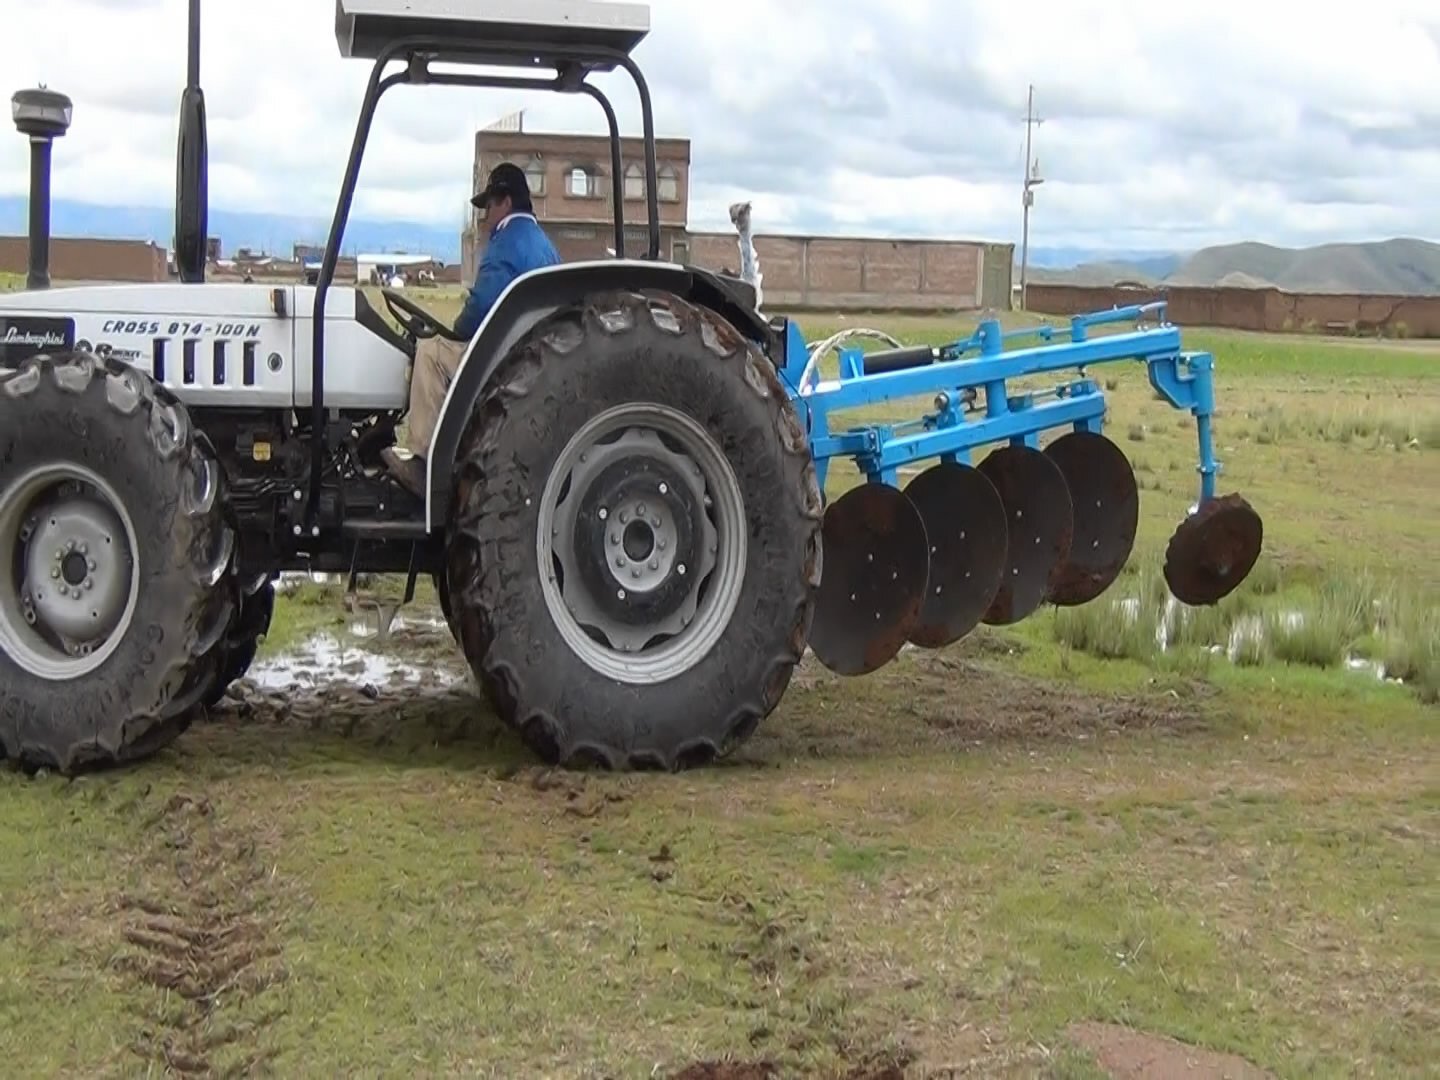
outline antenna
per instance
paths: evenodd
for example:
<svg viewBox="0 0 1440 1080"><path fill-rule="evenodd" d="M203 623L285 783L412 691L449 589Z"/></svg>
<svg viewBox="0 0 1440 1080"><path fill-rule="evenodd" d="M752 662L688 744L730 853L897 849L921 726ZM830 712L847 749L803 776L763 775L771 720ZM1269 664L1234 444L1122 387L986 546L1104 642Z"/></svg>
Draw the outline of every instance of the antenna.
<svg viewBox="0 0 1440 1080"><path fill-rule="evenodd" d="M1027 97L1025 155L1022 192L1023 215L1022 224L1022 249L1020 273L1020 310L1028 310L1027 290L1029 222L1030 211L1034 201L1033 188L1043 182L1039 169L1038 160L1032 157L1032 135L1034 128L1044 123L1043 119L1034 113L1034 85L1030 84Z"/></svg>

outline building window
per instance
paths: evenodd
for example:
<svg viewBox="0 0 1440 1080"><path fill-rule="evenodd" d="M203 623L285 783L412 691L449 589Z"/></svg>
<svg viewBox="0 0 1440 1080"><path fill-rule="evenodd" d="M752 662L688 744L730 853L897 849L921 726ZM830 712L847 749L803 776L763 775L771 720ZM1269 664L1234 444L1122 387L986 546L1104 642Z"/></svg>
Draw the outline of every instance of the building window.
<svg viewBox="0 0 1440 1080"><path fill-rule="evenodd" d="M674 167L667 164L660 167L658 171L658 181L657 196L660 201L673 202L679 201L679 176Z"/></svg>
<svg viewBox="0 0 1440 1080"><path fill-rule="evenodd" d="M525 170L527 182L532 196L543 197L545 193L546 170L543 161L537 156L526 165Z"/></svg>
<svg viewBox="0 0 1440 1080"><path fill-rule="evenodd" d="M633 163L625 168L624 183L624 199L629 200L643 200L646 195L645 173L641 166Z"/></svg>
<svg viewBox="0 0 1440 1080"><path fill-rule="evenodd" d="M597 193L597 187L594 176L590 170L578 166L571 169L567 177L566 194L572 197L583 198L594 197Z"/></svg>

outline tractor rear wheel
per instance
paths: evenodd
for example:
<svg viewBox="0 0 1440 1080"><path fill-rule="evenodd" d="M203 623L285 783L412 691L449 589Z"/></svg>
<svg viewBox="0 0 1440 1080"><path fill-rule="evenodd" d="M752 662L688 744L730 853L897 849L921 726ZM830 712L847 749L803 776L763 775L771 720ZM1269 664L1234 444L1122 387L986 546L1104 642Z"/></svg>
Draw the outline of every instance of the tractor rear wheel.
<svg viewBox="0 0 1440 1080"><path fill-rule="evenodd" d="M89 765L135 760L160 750L188 727L216 678L224 639L234 608L230 590L222 586L233 565L234 534L225 521L224 475L206 438L192 426L188 411L172 394L132 367L85 353L30 357L17 368L0 370L0 751L30 767L48 766L68 774Z"/></svg>
<svg viewBox="0 0 1440 1080"><path fill-rule="evenodd" d="M822 500L806 435L770 360L719 316L671 295L628 293L600 296L546 320L504 358L477 401L461 440L446 566L449 605L463 650L493 706L539 756L553 764L676 769L702 764L738 745L776 707L804 651L820 576Z"/></svg>

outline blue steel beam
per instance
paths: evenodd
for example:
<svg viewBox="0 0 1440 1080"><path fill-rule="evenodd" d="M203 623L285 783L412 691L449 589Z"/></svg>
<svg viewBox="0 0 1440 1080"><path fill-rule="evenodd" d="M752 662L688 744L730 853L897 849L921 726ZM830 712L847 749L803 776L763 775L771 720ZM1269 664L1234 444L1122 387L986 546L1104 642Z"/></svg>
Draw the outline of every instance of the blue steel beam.
<svg viewBox="0 0 1440 1080"><path fill-rule="evenodd" d="M985 320L969 338L935 348L935 362L893 371L865 373L863 350L845 349L840 352L840 378L801 394L800 387L811 357L797 324L789 323L783 377L808 429L823 489L830 459L848 456L871 481L898 485L898 468L932 459L968 462L972 451L987 444L1007 442L1035 446L1041 434L1064 427L1100 432L1106 407L1105 396L1091 379L1081 378L1044 393L1055 400L1035 403L1036 392L1013 396L1006 390L1009 380L1074 369L1082 374L1089 365L1129 361L1145 363L1151 386L1175 408L1192 413L1197 423L1201 500L1213 497L1220 465L1214 456L1211 420L1214 411L1213 358L1207 353L1183 353L1180 329L1163 322L1163 301L1072 317L1068 330L1046 326L1003 332L997 320ZM831 433L831 413L933 394L936 411L908 421L858 425ZM1086 331L1097 326L1136 321L1152 314L1159 325L1091 339ZM959 403L975 399L968 391L984 391L984 419L970 420ZM1045 343L1006 350L1005 342L1036 337Z"/></svg>

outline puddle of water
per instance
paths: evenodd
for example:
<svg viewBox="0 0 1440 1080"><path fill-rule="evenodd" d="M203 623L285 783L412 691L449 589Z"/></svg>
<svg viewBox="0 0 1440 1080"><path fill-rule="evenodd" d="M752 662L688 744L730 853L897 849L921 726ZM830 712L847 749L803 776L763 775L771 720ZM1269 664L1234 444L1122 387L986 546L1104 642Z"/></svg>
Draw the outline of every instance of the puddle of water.
<svg viewBox="0 0 1440 1080"><path fill-rule="evenodd" d="M1223 645L1218 643L1207 646L1211 653L1225 655L1230 662L1235 663L1242 652L1255 650L1264 643L1267 635L1266 620L1259 615L1247 614L1238 617L1232 622L1227 640ZM1167 596L1164 610L1157 620L1155 635L1157 645L1162 652L1167 650L1176 620L1186 617L1185 610L1173 596ZM1347 670L1371 675L1380 680L1401 683L1399 679L1387 679L1383 662L1347 654L1345 665ZM1287 609L1272 616L1288 631L1298 630L1305 623L1305 612ZM1114 600L1115 606L1131 623L1140 617L1140 601L1138 597L1125 597Z"/></svg>
<svg viewBox="0 0 1440 1080"><path fill-rule="evenodd" d="M281 594L289 594L306 584L312 583L323 586L332 583L338 583L341 579L341 575L325 573L288 571L279 574L275 583L276 591Z"/></svg>
<svg viewBox="0 0 1440 1080"><path fill-rule="evenodd" d="M390 632L408 630L429 630L441 632L449 641L449 630L443 619L435 616L406 616L396 614L390 626ZM358 620L351 623L347 631L353 636L359 638L374 638L378 636L378 627L375 618L365 620Z"/></svg>
<svg viewBox="0 0 1440 1080"><path fill-rule="evenodd" d="M279 689L314 686L322 683L339 682L380 687L396 683L420 686L449 687L465 682L468 675L443 666L420 666L357 647L348 647L332 635L322 634L309 638L297 651L255 663L247 677L262 688Z"/></svg>

